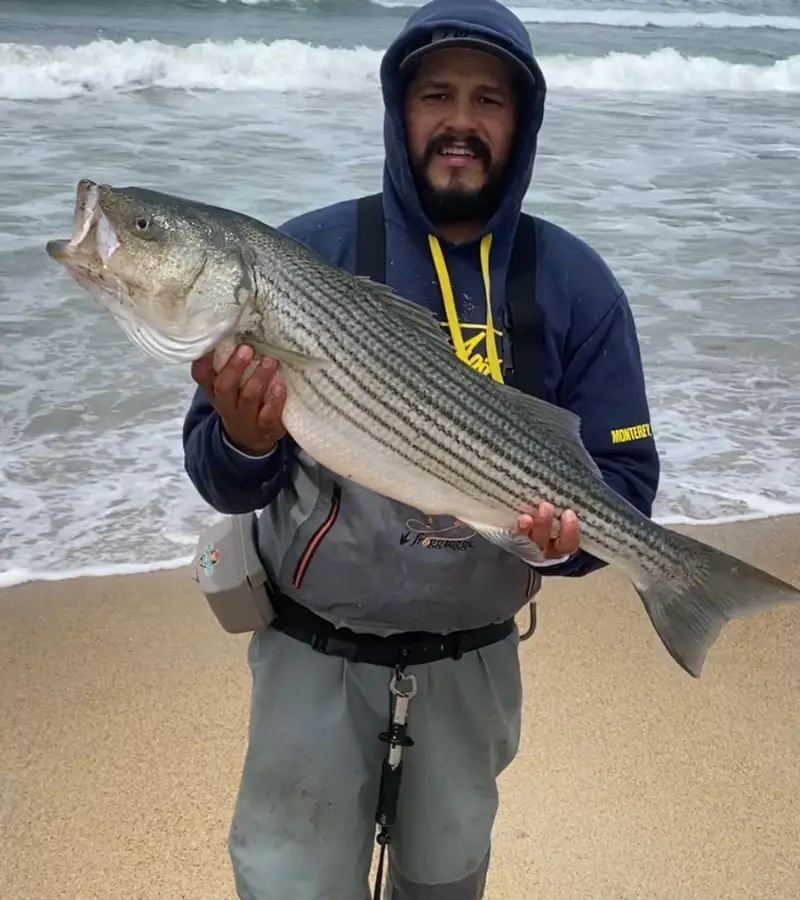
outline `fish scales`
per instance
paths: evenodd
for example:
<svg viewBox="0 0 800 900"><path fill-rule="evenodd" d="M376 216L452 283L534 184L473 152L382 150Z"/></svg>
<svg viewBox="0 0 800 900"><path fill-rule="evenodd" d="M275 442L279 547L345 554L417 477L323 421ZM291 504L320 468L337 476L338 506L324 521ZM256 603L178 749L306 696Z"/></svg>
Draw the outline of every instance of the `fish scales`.
<svg viewBox="0 0 800 900"><path fill-rule="evenodd" d="M373 298L365 291L344 292L338 271L319 278L317 267L303 260L304 270L283 273L305 303L302 307L312 322L311 334L320 335L333 326L337 332L335 343L318 343L322 355L342 365L344 380L340 383L331 371L329 392L320 391L319 399L342 415L344 411L335 404L337 391L352 402L351 390L354 385L374 406L362 406L364 418L358 425L376 436L375 425L380 421L386 429L383 445L411 464L448 480L453 487L472 487L471 496L487 497L504 506L525 507L540 498L547 498L558 511L569 508L578 512L586 545L607 556L620 549L620 543L606 537L609 527L619 527L623 541L622 549L629 557L638 556L654 572L663 572L665 554L673 567L683 562L680 552L646 530L625 531L628 510L612 511L607 491L593 491L591 478L580 484L579 492L569 487L576 482L568 460L559 455L559 446L543 441L536 430L526 442L509 443L506 439L519 431L502 432L503 415L493 415L492 398L480 390L484 383L461 373L434 343L417 340L404 341L398 332L405 324L393 322L393 328L382 326ZM412 419L401 415L399 404L408 385L408 372L428 373L435 388L421 398L418 388L408 395L407 410L417 408L421 399L439 416L426 419L424 434L441 434L447 442L422 441ZM489 446L494 477L475 464L476 452L487 432L497 436L497 442ZM399 452L391 439L401 438L409 447L409 434L413 434L419 453ZM392 396L392 410L388 423L379 416L386 395ZM441 463L441 455L455 457L456 466ZM511 492L507 487L522 484L524 491ZM370 375L370 383L358 376L361 369ZM390 426L399 419L406 430ZM315 296L329 301L315 305ZM318 348L309 346L311 355ZM470 403L463 403L465 392Z"/></svg>

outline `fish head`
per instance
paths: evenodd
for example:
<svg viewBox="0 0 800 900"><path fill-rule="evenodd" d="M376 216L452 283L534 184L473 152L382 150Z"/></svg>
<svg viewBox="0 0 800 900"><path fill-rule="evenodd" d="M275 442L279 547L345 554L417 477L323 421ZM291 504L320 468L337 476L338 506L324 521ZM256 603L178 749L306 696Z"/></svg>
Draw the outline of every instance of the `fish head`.
<svg viewBox="0 0 800 900"><path fill-rule="evenodd" d="M234 332L256 296L251 266L247 258L247 248L229 224L208 214L208 209L173 196L139 188L116 188L84 179L77 186L72 236L67 240L51 240L46 245L47 252L105 310L111 313L127 336L144 352L164 362L189 362L203 356Z"/></svg>

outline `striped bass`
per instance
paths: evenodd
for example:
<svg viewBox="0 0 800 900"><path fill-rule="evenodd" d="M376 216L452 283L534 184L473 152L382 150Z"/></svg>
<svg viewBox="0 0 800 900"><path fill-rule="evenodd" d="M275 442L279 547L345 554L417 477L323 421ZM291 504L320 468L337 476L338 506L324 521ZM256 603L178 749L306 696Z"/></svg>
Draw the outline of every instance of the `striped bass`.
<svg viewBox="0 0 800 900"><path fill-rule="evenodd" d="M212 351L217 371L241 342L280 361L279 374L286 387L283 423L298 445L322 466L371 490L433 516L450 515L469 525L481 536L529 562L541 560L539 548L517 530L517 518L549 500L557 517L567 508L578 514L583 549L627 573L668 653L688 674L699 678L708 653L729 620L800 599L799 589L737 558L653 522L613 490L582 443L578 416L480 374L459 360L433 314L381 285L333 266L308 247L253 218L232 211L137 187L117 188L84 180L78 184L72 238L47 242L47 251L118 323L127 336L143 352L165 363L188 363Z"/></svg>

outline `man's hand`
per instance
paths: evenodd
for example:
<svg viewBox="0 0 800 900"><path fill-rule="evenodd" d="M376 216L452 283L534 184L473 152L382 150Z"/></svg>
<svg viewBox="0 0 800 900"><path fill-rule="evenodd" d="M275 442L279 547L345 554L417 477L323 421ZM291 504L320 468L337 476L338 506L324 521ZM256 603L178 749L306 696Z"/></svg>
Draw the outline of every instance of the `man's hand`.
<svg viewBox="0 0 800 900"><path fill-rule="evenodd" d="M277 360L264 357L242 387L240 387L242 376L253 358L253 349L247 345L241 345L217 374L212 367L213 352L195 361L191 368L192 377L205 391L211 403L219 414L226 437L235 446L252 456L269 453L286 432L281 419L285 397L285 386L274 378L278 364Z"/></svg>
<svg viewBox="0 0 800 900"><path fill-rule="evenodd" d="M580 534L578 518L572 510L565 510L560 517L560 531L556 538L552 538L553 508L550 503L543 502L533 516L526 514L519 517L518 522L518 530L526 535L540 547L546 558L551 559L570 555L578 549L580 544Z"/></svg>

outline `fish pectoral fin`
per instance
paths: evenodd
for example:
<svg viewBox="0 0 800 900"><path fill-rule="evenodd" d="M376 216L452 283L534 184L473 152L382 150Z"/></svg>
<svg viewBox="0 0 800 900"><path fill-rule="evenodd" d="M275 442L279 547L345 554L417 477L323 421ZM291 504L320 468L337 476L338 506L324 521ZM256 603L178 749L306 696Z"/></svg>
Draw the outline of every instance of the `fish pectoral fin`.
<svg viewBox="0 0 800 900"><path fill-rule="evenodd" d="M512 530L473 522L466 522L470 527L474 529L476 533L493 544L530 564L535 564L543 562L547 559L539 546L526 535Z"/></svg>
<svg viewBox="0 0 800 900"><path fill-rule="evenodd" d="M329 365L329 361L321 358L309 356L266 342L244 336L244 340L259 354L263 356L271 357L296 368L305 370L325 368Z"/></svg>

